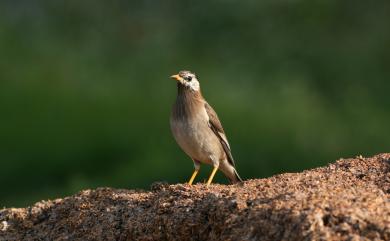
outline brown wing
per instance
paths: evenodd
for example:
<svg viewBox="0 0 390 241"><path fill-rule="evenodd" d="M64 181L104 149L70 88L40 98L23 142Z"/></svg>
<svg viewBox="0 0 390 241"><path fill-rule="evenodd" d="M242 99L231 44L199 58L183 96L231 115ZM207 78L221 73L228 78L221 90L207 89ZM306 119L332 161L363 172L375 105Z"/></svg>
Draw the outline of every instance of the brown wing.
<svg viewBox="0 0 390 241"><path fill-rule="evenodd" d="M234 167L235 167L235 163L231 153L231 151L229 143L228 143L226 135L224 131L221 123L216 113L212 107L206 102L205 104L205 108L209 118L209 125L212 130L219 139L227 156L227 158L230 164Z"/></svg>

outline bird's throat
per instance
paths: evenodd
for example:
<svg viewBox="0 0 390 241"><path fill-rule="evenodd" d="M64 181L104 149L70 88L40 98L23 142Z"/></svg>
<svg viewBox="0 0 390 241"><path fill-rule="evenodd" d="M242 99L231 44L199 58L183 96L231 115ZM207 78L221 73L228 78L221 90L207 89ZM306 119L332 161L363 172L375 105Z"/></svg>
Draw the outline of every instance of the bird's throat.
<svg viewBox="0 0 390 241"><path fill-rule="evenodd" d="M174 108L174 115L178 118L184 117L187 118L191 116L196 115L198 109L204 105L204 101L200 91L195 91L179 83L178 82L177 88L178 86L178 92L176 102Z"/></svg>
<svg viewBox="0 0 390 241"><path fill-rule="evenodd" d="M178 98L187 99L191 100L192 99L194 100L199 99L203 99L202 95L200 91L201 90L196 91L192 89L189 87L182 85L184 84L178 83L177 84L178 93Z"/></svg>

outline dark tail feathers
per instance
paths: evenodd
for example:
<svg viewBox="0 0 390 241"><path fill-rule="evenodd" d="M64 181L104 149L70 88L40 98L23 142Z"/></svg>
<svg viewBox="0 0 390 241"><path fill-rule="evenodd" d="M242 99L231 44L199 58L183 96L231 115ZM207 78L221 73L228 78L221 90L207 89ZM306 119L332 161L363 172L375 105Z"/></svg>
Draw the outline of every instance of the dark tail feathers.
<svg viewBox="0 0 390 241"><path fill-rule="evenodd" d="M233 184L241 182L243 182L242 178L241 178L236 170L234 170L235 177L234 181L233 179L230 179L230 182Z"/></svg>

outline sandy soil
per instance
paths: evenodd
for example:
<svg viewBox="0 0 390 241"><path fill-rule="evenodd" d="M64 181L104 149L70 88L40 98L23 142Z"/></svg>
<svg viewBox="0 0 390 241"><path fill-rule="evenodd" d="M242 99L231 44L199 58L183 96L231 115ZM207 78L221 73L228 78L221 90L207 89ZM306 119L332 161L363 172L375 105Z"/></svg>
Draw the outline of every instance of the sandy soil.
<svg viewBox="0 0 390 241"><path fill-rule="evenodd" d="M41 201L30 207L18 209L13 208L0 210L0 240L159 240L344 240L390 240L390 154L382 154L371 158L342 159L328 166L298 173L287 173L264 179L248 180L241 184L233 185L213 185L207 188L203 183L192 186L179 184L171 185L160 183L153 184L150 191L121 190L108 188L101 188L94 190L84 190L73 196L49 201Z"/></svg>

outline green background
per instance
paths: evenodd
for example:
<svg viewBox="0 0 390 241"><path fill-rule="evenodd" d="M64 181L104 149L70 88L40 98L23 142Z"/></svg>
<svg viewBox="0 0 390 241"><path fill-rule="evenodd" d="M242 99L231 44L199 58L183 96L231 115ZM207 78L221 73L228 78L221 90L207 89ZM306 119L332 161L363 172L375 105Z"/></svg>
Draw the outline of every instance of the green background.
<svg viewBox="0 0 390 241"><path fill-rule="evenodd" d="M102 1L86 0L20 1L2 0L0 7L0 207L31 205L36 201L69 195L83 189L104 186L120 188L149 188L154 181L166 181L171 184L186 182L193 170L192 162L176 145L169 128L169 116L176 94L176 84L168 77L185 68L197 73L201 83L203 94L218 113L227 133L240 174L244 179L261 178L283 172L294 172L323 165L340 157L366 156L389 151L390 141L390 94L390 1L295 0L237 1L230 0L210 1ZM210 167L203 167L197 181L203 182L210 173ZM226 183L226 179L219 172L216 182Z"/></svg>

